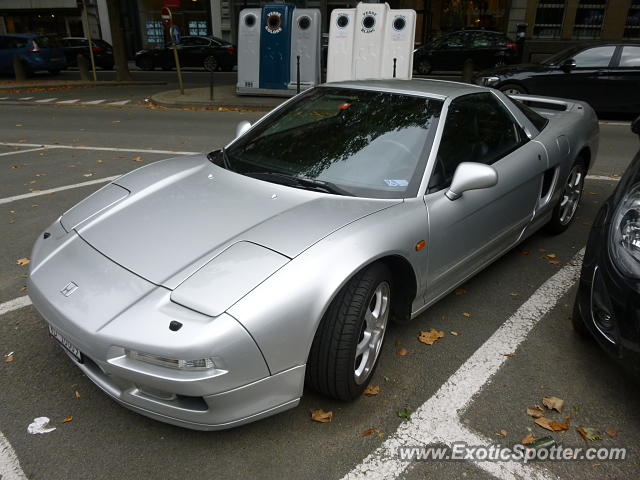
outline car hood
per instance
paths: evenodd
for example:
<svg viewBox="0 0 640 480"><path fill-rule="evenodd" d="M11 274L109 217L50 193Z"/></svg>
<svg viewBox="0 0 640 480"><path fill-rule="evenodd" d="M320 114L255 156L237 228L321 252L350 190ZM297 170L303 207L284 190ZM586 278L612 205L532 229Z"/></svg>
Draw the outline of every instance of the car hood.
<svg viewBox="0 0 640 480"><path fill-rule="evenodd" d="M146 166L123 176L74 207L63 215L61 222L66 230L74 230L88 243L105 256L151 282L173 289L230 246L241 241L258 244L291 259L327 235L358 219L402 202L402 200L366 199L313 192L270 183L234 173L214 165L203 154L166 160Z"/></svg>

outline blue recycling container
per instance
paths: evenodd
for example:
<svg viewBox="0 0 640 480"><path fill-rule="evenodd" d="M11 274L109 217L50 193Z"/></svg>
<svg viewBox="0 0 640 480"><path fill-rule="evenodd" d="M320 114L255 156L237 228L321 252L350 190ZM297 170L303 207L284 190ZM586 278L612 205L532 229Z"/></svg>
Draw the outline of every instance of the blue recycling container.
<svg viewBox="0 0 640 480"><path fill-rule="evenodd" d="M260 68L259 87L267 89L287 89L290 81L291 70L290 65L292 17L295 6L291 4L265 4L262 9L262 14L261 18L262 24L260 36Z"/></svg>

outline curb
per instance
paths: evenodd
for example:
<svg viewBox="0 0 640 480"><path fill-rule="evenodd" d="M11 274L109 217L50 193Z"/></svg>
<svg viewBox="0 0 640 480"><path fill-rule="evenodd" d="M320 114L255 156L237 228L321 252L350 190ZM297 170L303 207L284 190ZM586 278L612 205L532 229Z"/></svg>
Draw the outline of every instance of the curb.
<svg viewBox="0 0 640 480"><path fill-rule="evenodd" d="M76 87L80 88L85 87L108 86L116 87L121 86L134 86L157 85L166 85L168 82L160 81L125 81L121 82L113 81L98 81L94 82L88 81L79 81L72 83L35 83L13 84L0 84L0 91L32 89L43 88L50 89Z"/></svg>
<svg viewBox="0 0 640 480"><path fill-rule="evenodd" d="M227 109L242 111L269 111L273 109L283 102L289 98L282 98L282 102L266 104L258 102L252 103L231 100L226 102L224 101L210 101L206 100L186 101L164 100L163 96L171 92L177 92L177 90L170 90L172 91L161 92L151 95L150 102L154 105L167 108L191 108L214 109L222 110Z"/></svg>

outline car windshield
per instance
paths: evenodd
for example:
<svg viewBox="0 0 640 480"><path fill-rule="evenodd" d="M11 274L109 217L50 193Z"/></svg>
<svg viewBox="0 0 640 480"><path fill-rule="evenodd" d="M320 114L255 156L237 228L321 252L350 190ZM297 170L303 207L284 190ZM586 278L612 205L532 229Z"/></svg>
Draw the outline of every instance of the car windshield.
<svg viewBox="0 0 640 480"><path fill-rule="evenodd" d="M571 57L580 50L584 47L570 47L572 48L565 49L545 59L541 63L545 65L556 65L560 63L564 60Z"/></svg>
<svg viewBox="0 0 640 480"><path fill-rule="evenodd" d="M332 192L364 197L383 198L400 198L416 195L422 178L442 107L442 100L408 95L356 89L322 87L311 90L272 114L249 131L224 152L226 167L242 174L280 183L283 178L306 180L335 187ZM309 187L310 182L294 184L289 182L285 184L302 188Z"/></svg>

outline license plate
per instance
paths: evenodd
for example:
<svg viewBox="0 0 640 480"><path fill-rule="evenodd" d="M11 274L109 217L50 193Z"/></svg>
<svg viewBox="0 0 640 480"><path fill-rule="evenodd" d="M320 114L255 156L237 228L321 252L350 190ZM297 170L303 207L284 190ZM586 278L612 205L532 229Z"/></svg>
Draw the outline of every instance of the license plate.
<svg viewBox="0 0 640 480"><path fill-rule="evenodd" d="M59 332L53 327L49 324L49 332L52 337L66 350L72 354L81 364L82 362L82 354L80 350L74 345L70 342Z"/></svg>

